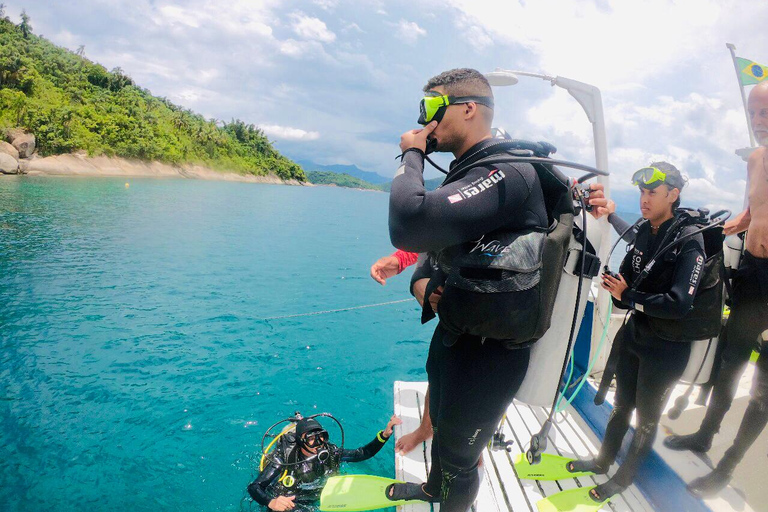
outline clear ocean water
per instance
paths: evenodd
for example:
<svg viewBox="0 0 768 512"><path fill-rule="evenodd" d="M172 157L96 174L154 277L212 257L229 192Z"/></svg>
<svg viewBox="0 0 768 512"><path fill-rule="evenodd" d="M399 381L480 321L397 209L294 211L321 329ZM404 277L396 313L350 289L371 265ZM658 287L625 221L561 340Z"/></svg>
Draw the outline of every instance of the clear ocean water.
<svg viewBox="0 0 768 512"><path fill-rule="evenodd" d="M406 275L395 278L382 288L367 275L373 260L392 252L387 233L387 194L324 187L310 188L186 180L128 179L97 179L24 177L0 179L0 510L21 510L248 510L245 488L254 475L262 432L268 425L298 410L306 414L329 411L345 424L349 448L363 445L384 427L392 411L393 380L422 380L431 326L421 327L416 301L366 309L278 320L263 319L409 298ZM392 476L394 472L392 442L376 458L346 470Z"/></svg>

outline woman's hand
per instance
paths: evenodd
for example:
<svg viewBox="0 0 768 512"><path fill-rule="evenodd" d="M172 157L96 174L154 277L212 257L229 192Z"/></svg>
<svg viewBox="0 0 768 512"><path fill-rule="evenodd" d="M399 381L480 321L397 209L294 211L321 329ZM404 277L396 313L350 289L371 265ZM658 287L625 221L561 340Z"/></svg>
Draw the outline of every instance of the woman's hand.
<svg viewBox="0 0 768 512"><path fill-rule="evenodd" d="M296 505L294 504L295 496L278 496L270 501L268 505L269 509L271 510L280 512L294 509Z"/></svg>
<svg viewBox="0 0 768 512"><path fill-rule="evenodd" d="M599 183L593 183L589 185L590 191L590 196L589 203L592 207L591 215L597 219L612 212L608 210L609 205L614 202L605 198L604 191L604 185ZM613 211L615 211L615 202L613 205Z"/></svg>
<svg viewBox="0 0 768 512"><path fill-rule="evenodd" d="M627 288L628 290L628 285L622 275L618 273L617 278L603 273L602 287L608 291L616 299L620 301L623 293Z"/></svg>
<svg viewBox="0 0 768 512"><path fill-rule="evenodd" d="M394 426L402 424L402 420L398 417L396 415L392 415L383 433L384 437L388 438L392 435Z"/></svg>

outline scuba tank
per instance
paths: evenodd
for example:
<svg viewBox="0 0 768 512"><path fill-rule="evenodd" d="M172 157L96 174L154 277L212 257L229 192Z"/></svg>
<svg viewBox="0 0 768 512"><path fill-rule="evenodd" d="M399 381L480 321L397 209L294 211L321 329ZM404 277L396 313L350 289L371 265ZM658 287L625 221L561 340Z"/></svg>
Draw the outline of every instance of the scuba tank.
<svg viewBox="0 0 768 512"><path fill-rule="evenodd" d="M683 395L676 399L674 407L669 410L668 415L670 419L675 420L680 416L687 406L695 385L702 386L700 396L697 402L701 405L705 405L712 384L711 379L715 370L715 366L718 362L720 337L693 342L691 353L688 364L681 378L681 382L690 384ZM722 245L723 258L722 279L722 286L727 290L727 297L722 300L722 307L729 301L731 294L731 283L733 275L738 268L743 252L744 244L743 237L738 235L731 235L726 237ZM725 316L722 321L724 326L726 320Z"/></svg>
<svg viewBox="0 0 768 512"><path fill-rule="evenodd" d="M725 238L724 246L723 248L725 256L725 266L731 273L738 269L744 248L744 240L742 236L738 235L730 235ZM727 276L728 278L732 278L732 276Z"/></svg>

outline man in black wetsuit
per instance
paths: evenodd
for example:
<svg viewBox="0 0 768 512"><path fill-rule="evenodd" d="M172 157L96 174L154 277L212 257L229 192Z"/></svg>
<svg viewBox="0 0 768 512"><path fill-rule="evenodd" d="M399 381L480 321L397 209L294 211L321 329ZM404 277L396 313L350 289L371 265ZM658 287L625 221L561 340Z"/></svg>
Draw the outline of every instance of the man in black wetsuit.
<svg viewBox="0 0 768 512"><path fill-rule="evenodd" d="M692 341L706 337L700 331L705 328L718 333L721 313L721 293L714 284L706 297L707 303L698 302L699 307L693 308L696 297L705 297L698 289L705 267L704 238L699 233L662 253L657 253L680 232L682 236L698 228L682 220L684 213L676 210L680 203L679 194L685 182L676 168L665 162L656 162L636 173L633 181L641 190L640 206L644 221L631 231L625 231L630 226L614 215L609 215L609 221L625 237L631 249L623 261L618 275L604 274L602 286L610 292L617 307L634 310L632 316L616 335L609 360L609 368L615 369L616 389L614 404L599 454L596 459L572 461L567 468L573 472L588 471L604 475L615 460L629 427L633 412L637 412L637 426L627 455L614 476L591 491L591 498L599 504L630 486L640 466L652 448L660 419L670 391L682 375L688 363ZM601 393L605 391L613 376L613 371L607 371L601 384ZM655 261L645 279L640 277L652 257ZM615 208L611 201L606 212Z"/></svg>
<svg viewBox="0 0 768 512"><path fill-rule="evenodd" d="M390 199L390 234L393 245L402 250L434 254L445 249L478 239L495 230L519 231L546 228L548 224L542 190L536 170L529 164L503 164L472 168L458 177L449 172L443 185L435 191L426 192L422 173L428 137L436 143L436 151L452 152L457 159L451 164L451 172L494 144L491 134L492 113L492 89L483 75L472 69L455 69L432 78L423 89L430 95L451 97L452 101L438 112L442 119L428 123L424 129L406 132L401 138L402 162L393 181ZM501 340L450 334L443 327L442 318L432 337L427 364L430 398L430 414L434 431L432 446L432 466L426 484L397 484L388 491L391 498L440 501L442 512L465 512L473 503L479 488L478 462L496 427L523 380L528 366L530 346L523 344L510 351ZM414 280L430 277L433 267L423 262L414 272Z"/></svg>
<svg viewBox="0 0 768 512"><path fill-rule="evenodd" d="M273 452L268 455L268 463L253 482L248 487L248 492L255 502L274 511L283 511L292 510L296 512L313 510L327 479L337 473L341 462L360 462L375 456L391 436L393 427L402 421L393 415L385 429L379 432L373 440L363 447L353 450L342 449L329 442L328 432L314 419L306 418L299 420L296 424L295 433L289 433Z"/></svg>
<svg viewBox="0 0 768 512"><path fill-rule="evenodd" d="M675 450L708 451L735 396L739 381L747 366L752 352L758 348L760 334L768 328L768 82L762 82L750 91L748 109L753 131L760 145L751 155L748 162L749 185L747 209L725 225L725 233L729 235L747 231L746 250L739 267L733 278L733 294L730 314L722 340L725 344L708 408L698 431L689 435L673 435L665 439L665 446ZM768 423L768 349L763 345L756 370L750 401L736 438L713 473L692 481L688 488L695 495L708 496L716 493L727 485L737 465Z"/></svg>

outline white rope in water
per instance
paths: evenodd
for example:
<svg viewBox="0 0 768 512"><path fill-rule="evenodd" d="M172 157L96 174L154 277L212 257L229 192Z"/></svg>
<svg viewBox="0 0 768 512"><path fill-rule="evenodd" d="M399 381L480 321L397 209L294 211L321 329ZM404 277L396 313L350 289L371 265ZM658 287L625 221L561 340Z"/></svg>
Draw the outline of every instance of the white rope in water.
<svg viewBox="0 0 768 512"><path fill-rule="evenodd" d="M270 317L259 319L259 321L266 321L302 317L327 314L348 311L369 308L402 303L416 300L413 298L399 300L351 307L306 313Z"/></svg>

